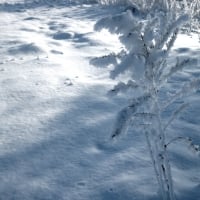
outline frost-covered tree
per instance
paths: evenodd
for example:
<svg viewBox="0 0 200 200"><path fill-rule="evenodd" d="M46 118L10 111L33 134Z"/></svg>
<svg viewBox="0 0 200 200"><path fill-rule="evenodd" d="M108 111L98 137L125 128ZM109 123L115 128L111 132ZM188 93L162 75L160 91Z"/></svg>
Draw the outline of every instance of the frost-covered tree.
<svg viewBox="0 0 200 200"><path fill-rule="evenodd" d="M121 134L125 133L130 125L144 133L159 187L159 190L163 200L174 200L175 198L173 183L168 154L168 147L171 142L181 139L187 140L196 151L199 151L199 147L194 145L190 139L181 137L175 138L171 141L167 141L166 134L169 126L173 121L189 104L185 103L182 104L171 114L166 123L161 114L173 103L178 99L182 98L192 92L195 92L200 86L200 79L195 79L190 82L185 83L181 89L177 90L175 94L168 96L164 100L160 97L167 80L185 67L196 64L196 60L192 59L177 59L174 65L169 65L168 60L170 56L170 51L176 39L181 26L185 24L189 19L188 14L175 12L176 5L165 4L164 9L160 9L156 6L148 15L134 15L135 9L130 8L123 12L117 15L104 18L99 21L95 26L96 30L107 29L112 33L118 34L121 42L124 46L123 50L117 54L112 54L91 60L92 64L105 65L113 65L113 69L110 73L111 78L121 80L111 91L111 93L128 92L132 95L129 105L126 105L118 114L112 137L115 138ZM159 0L157 2L166 3L169 1L163 1Z"/></svg>

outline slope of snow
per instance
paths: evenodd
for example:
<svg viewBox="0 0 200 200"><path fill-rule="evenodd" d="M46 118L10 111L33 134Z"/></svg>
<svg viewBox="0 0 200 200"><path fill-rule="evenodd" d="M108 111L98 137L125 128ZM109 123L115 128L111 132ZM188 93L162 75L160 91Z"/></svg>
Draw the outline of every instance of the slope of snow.
<svg viewBox="0 0 200 200"><path fill-rule="evenodd" d="M13 3L11 4L0 3L0 125L0 199L5 200L38 199L45 200L90 200L134 200L157 200L157 185L152 166L147 149L144 136L139 134L129 134L116 142L110 141L110 136L116 115L127 100L122 94L111 99L107 94L114 84L109 78L109 72L103 68L96 68L88 63L90 59L111 52L118 51L121 47L117 37L105 31L98 33L93 31L93 26L98 19L118 10L94 5L40 6L26 7ZM178 145L174 143L171 156L176 191L179 200L198 200L200 196L200 163L199 158L189 151L186 145ZM188 135L193 137L196 143L200 143L199 131L200 127L200 119L199 92L191 97L191 105L170 129L171 135ZM181 35L174 49L174 54L180 53L184 56L189 56L198 58L200 49L195 37L190 38L189 42L185 42L188 36ZM199 76L200 68L196 66L186 70L171 81L173 86L178 82Z"/></svg>

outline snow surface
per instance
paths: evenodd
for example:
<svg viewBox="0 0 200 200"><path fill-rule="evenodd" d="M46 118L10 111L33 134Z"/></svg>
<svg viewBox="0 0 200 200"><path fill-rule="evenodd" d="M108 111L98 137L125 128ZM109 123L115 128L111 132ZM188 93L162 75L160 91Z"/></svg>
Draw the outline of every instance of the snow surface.
<svg viewBox="0 0 200 200"><path fill-rule="evenodd" d="M116 36L112 35L105 31L96 32L92 29L97 20L119 10L119 8L107 8L96 5L85 5L55 4L47 5L31 2L25 5L19 1L0 1L0 154L0 199L5 200L40 200L154 200L158 199L157 194L157 183L147 149L144 136L139 134L130 134L114 142L109 139L117 113L127 101L125 96L121 95L112 98L106 94L116 82L109 79L109 71L104 68L96 68L89 64L90 59L120 50L121 46ZM171 159L173 176L177 199L186 200L200 200L200 159L188 149L186 144L173 143L171 147ZM178 135L193 137L195 143L200 144L200 116L199 91L190 98L191 105L170 128L169 137ZM189 36L180 34L171 56L180 55L184 57L192 57L199 58L200 48L196 35ZM168 88L173 91L177 85L200 75L200 64L185 70L169 81Z"/></svg>

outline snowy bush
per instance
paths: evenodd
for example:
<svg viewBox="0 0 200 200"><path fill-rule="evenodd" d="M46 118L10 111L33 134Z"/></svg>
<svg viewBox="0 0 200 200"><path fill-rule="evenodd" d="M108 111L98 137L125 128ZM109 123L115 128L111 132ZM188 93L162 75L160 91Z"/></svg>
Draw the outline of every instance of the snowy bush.
<svg viewBox="0 0 200 200"><path fill-rule="evenodd" d="M138 8L140 8L140 10L147 12L151 12L157 10L165 10L165 11L174 9L173 10L173 11L179 13L179 14L186 13L189 15L190 19L188 22L190 26L189 26L191 30L191 28L195 28L195 30L199 29L200 25L200 1L198 0L98 0L99 3L105 5L117 5L134 6Z"/></svg>
<svg viewBox="0 0 200 200"><path fill-rule="evenodd" d="M169 126L182 111L187 108L188 103L184 102L175 110L167 120L163 118L162 113L167 110L168 106L180 99L182 99L189 94L196 91L200 86L200 79L196 79L186 83L171 96L166 91L166 99L160 98L163 89L166 84L168 79L185 67L192 65L197 64L197 61L193 59L177 59L174 65L170 65L168 61L170 57L170 51L175 42L180 29L190 18L188 14L177 12L177 7L170 4L166 4L170 1L153 1L155 2L166 3L164 9L155 9L147 15L142 17L135 14L132 9L128 9L122 13L101 19L95 26L95 30L107 29L112 33L118 34L121 42L124 46L123 50L117 54L111 54L98 59L93 60L92 63L96 63L106 65L112 65L113 69L110 73L111 78L119 79L119 83L109 92L116 95L120 92L127 93L132 96L129 104L122 109L118 114L114 130L112 134L112 139L126 132L130 126L134 126L134 129L144 133L159 187L159 190L163 200L174 200L175 198L172 176L168 155L168 147L171 142L178 140L187 140L196 151L199 152L199 147L194 145L189 138L178 137L168 142L166 138L166 134Z"/></svg>

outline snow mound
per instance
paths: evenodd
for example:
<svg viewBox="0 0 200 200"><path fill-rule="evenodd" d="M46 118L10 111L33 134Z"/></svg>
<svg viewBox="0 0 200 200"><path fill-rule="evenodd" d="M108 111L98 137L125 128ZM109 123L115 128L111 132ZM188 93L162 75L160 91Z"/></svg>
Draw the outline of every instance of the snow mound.
<svg viewBox="0 0 200 200"><path fill-rule="evenodd" d="M24 44L13 47L12 46L9 50L8 48L8 53L12 55L23 54L39 54L43 52L43 50L39 47L33 43L27 43L29 44Z"/></svg>

